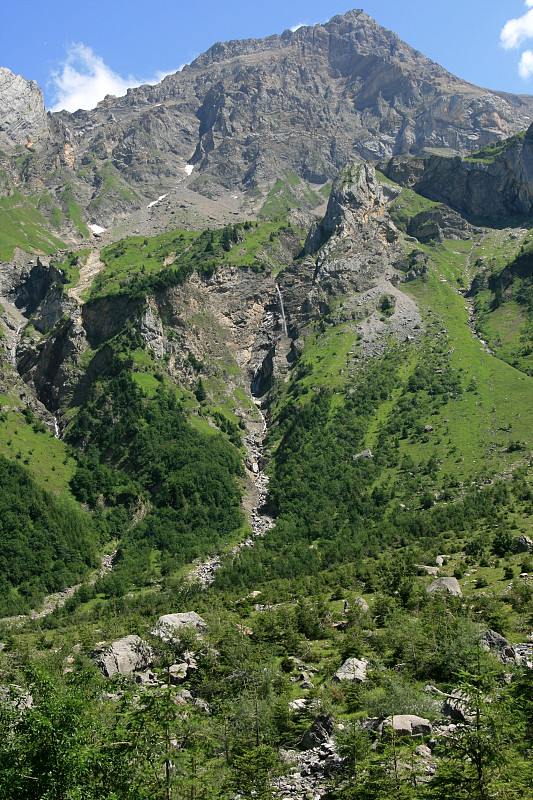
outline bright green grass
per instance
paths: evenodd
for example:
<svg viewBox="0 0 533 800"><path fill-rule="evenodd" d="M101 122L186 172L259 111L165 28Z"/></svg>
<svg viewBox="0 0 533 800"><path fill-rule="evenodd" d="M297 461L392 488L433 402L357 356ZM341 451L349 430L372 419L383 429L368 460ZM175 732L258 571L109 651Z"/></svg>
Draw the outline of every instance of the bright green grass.
<svg viewBox="0 0 533 800"><path fill-rule="evenodd" d="M403 187L401 192L397 198L391 202L388 208L391 217L398 228L404 231L407 229L408 221L420 213L438 207L439 204L422 197L410 189Z"/></svg>
<svg viewBox="0 0 533 800"><path fill-rule="evenodd" d="M138 236L129 237L102 249L100 256L102 261L106 264L106 268L96 276L91 289L91 297L115 292L123 288L135 277L141 275L148 275L158 273L164 267L165 263L170 264L181 254L185 252L198 237L200 233L181 230L174 230L149 238Z"/></svg>
<svg viewBox="0 0 533 800"><path fill-rule="evenodd" d="M515 145L515 144L524 140L526 131L522 131L507 139L491 143L468 156L465 160L470 161L479 161L485 163L491 163L500 156L507 150Z"/></svg>
<svg viewBox="0 0 533 800"><path fill-rule="evenodd" d="M0 452L9 458L14 458L30 470L32 476L41 487L57 495L63 496L75 503L69 487L69 482L76 468L76 462L69 454L67 446L49 432L36 432L19 410L13 410L21 406L11 397L3 395L0 399L4 411L0 418Z"/></svg>
<svg viewBox="0 0 533 800"><path fill-rule="evenodd" d="M90 234L88 229L83 219L83 213L81 208L75 199L71 185L68 185L61 193L60 198L65 215L70 219L74 226L84 237L88 238Z"/></svg>
<svg viewBox="0 0 533 800"><path fill-rule="evenodd" d="M251 225L248 229L243 229L243 241L234 245L231 250L223 255L223 263L237 267L251 267L256 269L262 266L273 268L285 266L278 262L275 245L277 237L288 225L283 215L275 218L262 220L255 225ZM302 230L293 226L298 235L302 235Z"/></svg>
<svg viewBox="0 0 533 800"><path fill-rule="evenodd" d="M79 281L80 271L79 263L85 264L90 253L90 249L83 249L69 254L65 262L56 264L56 266L63 270L66 282L63 285L65 290L75 287Z"/></svg>
<svg viewBox="0 0 533 800"><path fill-rule="evenodd" d="M508 299L493 311L481 313L478 327L481 335L489 344L499 358L509 363L528 375L533 375L533 349L528 341L520 341L525 337L526 325L528 320L521 306L512 299ZM481 304L489 305L492 295L489 291L479 294L476 299Z"/></svg>
<svg viewBox="0 0 533 800"><path fill-rule="evenodd" d="M50 254L65 246L63 242L50 232L50 226L47 220L28 198L24 197L20 192L14 190L10 197L0 197L0 260L8 261L13 257L15 246L29 253L40 252Z"/></svg>
<svg viewBox="0 0 533 800"><path fill-rule="evenodd" d="M295 174L289 171L285 171L284 177L278 179L268 194L259 214L259 218L270 218L285 215L292 209L307 208L313 209L323 203L323 197L308 186L309 185Z"/></svg>
<svg viewBox="0 0 533 800"><path fill-rule="evenodd" d="M451 401L438 412L438 416L427 420L444 439L451 439L447 456L454 455L456 471L465 475L479 473L485 468L494 472L502 462L510 467L523 459L520 452L501 453L513 441L525 442L531 449L533 424L533 380L486 352L479 341L473 337L468 326L468 311L463 297L451 288L457 276L457 260L441 252L434 258L428 281L417 280L404 288L417 300L426 319L430 315L437 329L442 323L450 365L461 375L463 386L463 397ZM413 447L421 456L425 448L422 443Z"/></svg>
<svg viewBox="0 0 533 800"><path fill-rule="evenodd" d="M132 378L136 383L145 393L148 397L152 397L162 385L161 381L151 374L143 372L132 372Z"/></svg>

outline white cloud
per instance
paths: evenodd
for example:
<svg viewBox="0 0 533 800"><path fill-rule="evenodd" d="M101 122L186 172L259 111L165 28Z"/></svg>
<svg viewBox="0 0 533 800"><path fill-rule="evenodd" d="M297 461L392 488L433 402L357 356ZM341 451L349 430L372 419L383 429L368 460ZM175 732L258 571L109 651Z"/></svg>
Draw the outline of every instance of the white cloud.
<svg viewBox="0 0 533 800"><path fill-rule="evenodd" d="M517 47L525 40L533 37L533 0L526 0L526 6L531 9L521 17L509 20L502 29L500 35L500 42L505 49L512 49Z"/></svg>
<svg viewBox="0 0 533 800"><path fill-rule="evenodd" d="M522 54L519 66L519 72L520 76L524 79L530 78L533 74L533 50L527 50Z"/></svg>
<svg viewBox="0 0 533 800"><path fill-rule="evenodd" d="M106 65L101 57L93 52L91 48L81 43L72 43L67 50L67 56L59 71L52 73L51 79L53 98L53 104L50 110L55 111L65 110L73 112L79 109L92 109L108 94L119 96L124 95L127 89L147 83L152 84L160 82L165 76L173 73L160 71L150 78L140 80L130 75L125 79Z"/></svg>
<svg viewBox="0 0 533 800"><path fill-rule="evenodd" d="M295 25L290 28L291 32L295 32L299 29L303 27L307 27L315 25L319 23L300 23ZM533 3L533 0L530 1Z"/></svg>

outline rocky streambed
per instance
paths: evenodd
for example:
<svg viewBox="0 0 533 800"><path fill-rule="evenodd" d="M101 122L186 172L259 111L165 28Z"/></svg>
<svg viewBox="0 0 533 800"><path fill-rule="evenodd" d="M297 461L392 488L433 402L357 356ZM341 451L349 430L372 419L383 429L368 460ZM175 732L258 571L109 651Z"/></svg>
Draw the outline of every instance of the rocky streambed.
<svg viewBox="0 0 533 800"><path fill-rule="evenodd" d="M266 420L262 412L259 401L255 400L262 424L249 432L244 440L247 452L246 467L253 489L250 493L253 497L253 504L249 512L249 521L251 529L251 535L231 548L228 553L229 557L234 558L245 548L254 546L255 538L264 536L275 524L274 519L264 512L268 489L269 476L264 472L265 461L264 454L264 438L267 427ZM190 580L199 581L205 588L213 583L217 570L223 566L224 554L218 554L196 564L189 574Z"/></svg>

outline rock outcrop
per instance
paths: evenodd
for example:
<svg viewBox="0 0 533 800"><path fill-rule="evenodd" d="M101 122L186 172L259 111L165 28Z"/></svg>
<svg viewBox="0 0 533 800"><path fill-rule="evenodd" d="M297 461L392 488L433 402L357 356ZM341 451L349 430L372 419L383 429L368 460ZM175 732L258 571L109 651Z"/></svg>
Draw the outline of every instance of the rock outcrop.
<svg viewBox="0 0 533 800"><path fill-rule="evenodd" d="M36 144L42 140L47 138L49 134L49 125L43 99L42 91L34 81L27 81L22 76L13 74L10 70L0 66L0 147L12 147L18 145L24 145L29 152L33 151Z"/></svg>
<svg viewBox="0 0 533 800"><path fill-rule="evenodd" d="M441 577L437 577L426 589L427 594L445 593L453 596L462 597L462 592L460 586L456 578L443 576Z"/></svg>
<svg viewBox="0 0 533 800"><path fill-rule="evenodd" d="M515 218L529 218L533 212L533 124L525 134L517 135L493 147L487 147L470 157L445 158L436 154L426 159L410 159L403 156L394 156L383 168L387 176L401 184L409 187L431 200L446 204L471 221L485 224L498 223ZM417 236L417 225L411 232ZM449 227L451 220L442 224ZM469 233L462 224L464 234Z"/></svg>
<svg viewBox="0 0 533 800"><path fill-rule="evenodd" d="M206 630L206 624L202 617L192 610L188 612L174 613L164 615L158 618L157 624L152 632L153 635L157 636L165 641L168 641L174 638L179 638L179 634L186 629L191 629L200 633Z"/></svg>
<svg viewBox="0 0 533 800"><path fill-rule="evenodd" d="M107 649L93 652L92 657L97 668L107 677L112 677L117 674L126 676L136 672L143 672L152 663L153 655L150 646L137 635L128 635L112 643Z"/></svg>
<svg viewBox="0 0 533 800"><path fill-rule="evenodd" d="M333 682L338 683L345 681L360 683L365 681L368 662L363 659L352 658L348 658L336 672L332 679Z"/></svg>

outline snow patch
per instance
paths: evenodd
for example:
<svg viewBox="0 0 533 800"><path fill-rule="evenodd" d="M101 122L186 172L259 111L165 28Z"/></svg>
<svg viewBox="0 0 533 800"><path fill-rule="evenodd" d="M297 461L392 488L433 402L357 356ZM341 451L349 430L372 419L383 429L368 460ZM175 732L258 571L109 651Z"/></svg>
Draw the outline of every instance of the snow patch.
<svg viewBox="0 0 533 800"><path fill-rule="evenodd" d="M88 227L92 232L95 235L99 235L105 232L107 230L106 229L96 224L89 224Z"/></svg>
<svg viewBox="0 0 533 800"><path fill-rule="evenodd" d="M147 209L148 207L148 209L153 207L161 201L168 195L166 194L159 196L157 199L148 204Z"/></svg>
<svg viewBox="0 0 533 800"><path fill-rule="evenodd" d="M184 167L184 170L189 177L193 171L194 167L194 165L188 164Z"/></svg>

